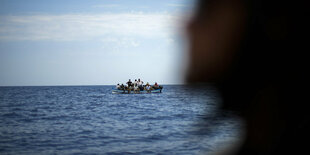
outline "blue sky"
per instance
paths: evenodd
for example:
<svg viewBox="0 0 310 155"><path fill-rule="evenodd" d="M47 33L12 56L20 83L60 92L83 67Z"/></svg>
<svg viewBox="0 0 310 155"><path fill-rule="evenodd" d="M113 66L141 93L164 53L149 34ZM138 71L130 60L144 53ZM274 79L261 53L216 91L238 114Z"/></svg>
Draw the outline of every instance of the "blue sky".
<svg viewBox="0 0 310 155"><path fill-rule="evenodd" d="M179 33L182 28L181 21L188 15L194 0L65 0L26 0L0 0L0 86L57 85L106 85L124 83L129 79L140 78L146 82L165 84L177 84L182 83L182 72L184 56L184 41Z"/></svg>

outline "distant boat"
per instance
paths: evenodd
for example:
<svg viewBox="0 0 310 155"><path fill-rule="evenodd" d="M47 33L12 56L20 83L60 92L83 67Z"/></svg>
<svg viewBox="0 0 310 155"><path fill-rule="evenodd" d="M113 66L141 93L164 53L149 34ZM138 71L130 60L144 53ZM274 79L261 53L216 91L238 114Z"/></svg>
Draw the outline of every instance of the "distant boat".
<svg viewBox="0 0 310 155"><path fill-rule="evenodd" d="M129 90L131 91L125 90L116 89L112 90L112 94L141 94L156 93L162 93L162 91L163 87L161 85L160 88L156 89L148 90L150 91L144 90L137 91Z"/></svg>

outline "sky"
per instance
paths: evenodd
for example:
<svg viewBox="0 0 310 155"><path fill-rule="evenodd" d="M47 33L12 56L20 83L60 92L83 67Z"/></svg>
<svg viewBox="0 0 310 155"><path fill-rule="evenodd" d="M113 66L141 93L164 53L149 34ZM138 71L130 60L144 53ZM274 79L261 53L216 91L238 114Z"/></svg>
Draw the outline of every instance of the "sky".
<svg viewBox="0 0 310 155"><path fill-rule="evenodd" d="M134 80L140 78L145 82L164 84L183 84L184 53L186 45L182 33L183 26L182 21L190 14L195 0L65 0L0 0L0 86L31 86L74 85L113 85L119 83L125 83L130 79Z"/></svg>

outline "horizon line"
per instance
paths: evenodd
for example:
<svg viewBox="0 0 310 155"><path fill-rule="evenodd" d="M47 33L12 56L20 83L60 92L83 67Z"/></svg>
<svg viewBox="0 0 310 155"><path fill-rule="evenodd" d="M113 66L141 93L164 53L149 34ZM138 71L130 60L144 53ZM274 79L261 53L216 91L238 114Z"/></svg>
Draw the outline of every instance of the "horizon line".
<svg viewBox="0 0 310 155"><path fill-rule="evenodd" d="M78 84L76 85L0 85L0 87L72 87L87 86L116 86L116 84L89 84L89 85L87 84L83 85L85 84L78 85ZM186 85L186 83L179 83L177 84L159 84L162 85Z"/></svg>

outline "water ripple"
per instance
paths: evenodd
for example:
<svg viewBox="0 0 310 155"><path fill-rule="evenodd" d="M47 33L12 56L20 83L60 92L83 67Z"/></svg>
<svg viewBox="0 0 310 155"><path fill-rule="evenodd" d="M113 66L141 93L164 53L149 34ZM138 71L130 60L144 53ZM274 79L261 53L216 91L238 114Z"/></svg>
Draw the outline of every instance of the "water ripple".
<svg viewBox="0 0 310 155"><path fill-rule="evenodd" d="M0 87L0 154L199 154L203 151L206 152L211 152L217 148L219 143L238 136L237 132L240 124L233 119L214 117L214 113L217 108L217 96L212 88L208 89L190 90L190 88L183 86L165 86L162 94L111 94L112 86L88 86L80 87Z"/></svg>

